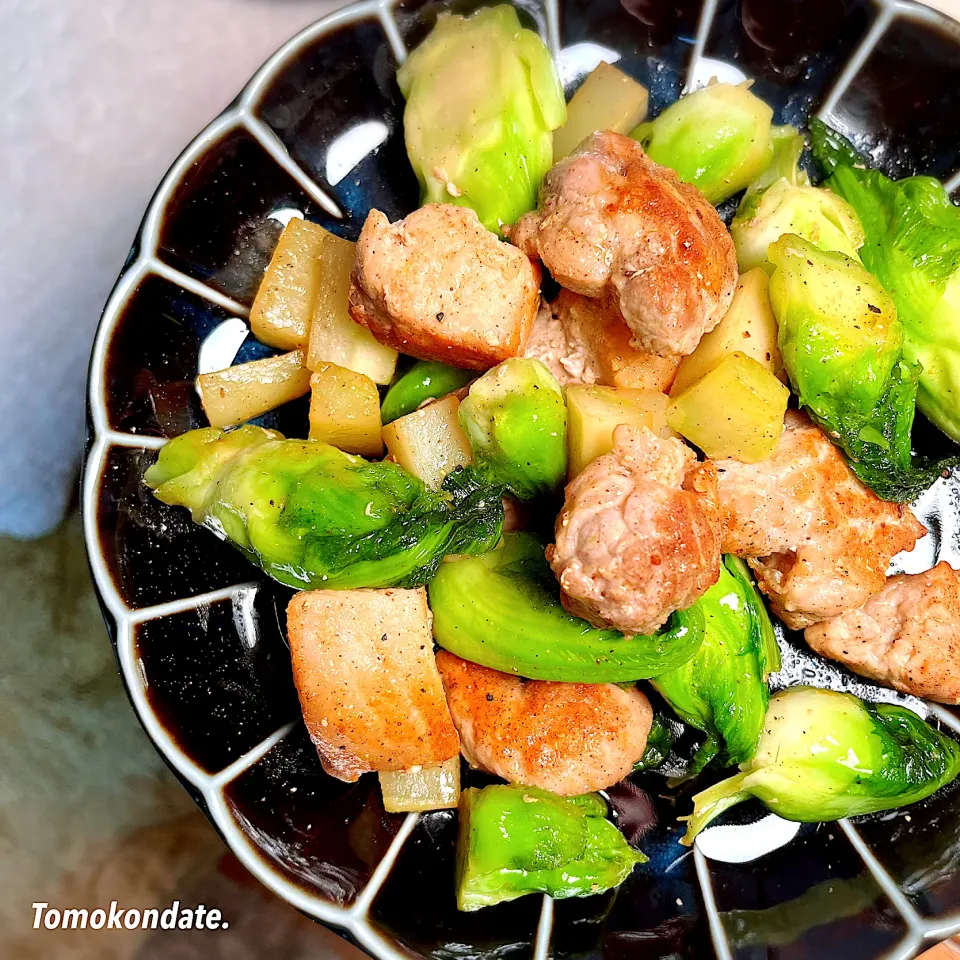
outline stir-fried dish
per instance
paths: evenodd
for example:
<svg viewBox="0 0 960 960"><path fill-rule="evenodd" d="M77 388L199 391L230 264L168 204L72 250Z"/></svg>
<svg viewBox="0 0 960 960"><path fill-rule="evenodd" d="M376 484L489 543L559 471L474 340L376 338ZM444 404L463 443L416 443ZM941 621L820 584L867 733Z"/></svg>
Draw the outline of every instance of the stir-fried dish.
<svg viewBox="0 0 960 960"><path fill-rule="evenodd" d="M156 495L234 545L267 574L295 590L287 618L292 667L306 725L327 774L348 782L376 772L387 811L460 810L456 902L469 911L538 891L556 897L587 896L619 885L645 858L619 830L602 791L630 776L665 765L681 723L689 742L685 776L739 767L688 801L686 843L727 808L752 797L790 821L822 821L895 808L927 797L960 773L960 744L907 708L807 686L770 691L781 661L775 620L801 631L810 649L895 690L948 704L960 704L960 573L944 562L923 573L887 577L892 559L928 533L908 504L955 464L917 457L910 441L916 407L953 439L960 439L960 210L932 178L890 179L870 167L837 132L811 121L813 165L800 163L807 141L743 85L711 83L647 120L647 90L616 67L602 62L566 104L552 56L510 6L444 16L398 72L408 156L422 188L422 206L397 222L371 209L355 244L300 218L285 226L251 311L251 332L278 354L198 378L209 425L167 442L145 479ZM309 437L291 439L246 421L309 392ZM460 790L461 761L502 783ZM742 196L729 230L713 205Z"/></svg>

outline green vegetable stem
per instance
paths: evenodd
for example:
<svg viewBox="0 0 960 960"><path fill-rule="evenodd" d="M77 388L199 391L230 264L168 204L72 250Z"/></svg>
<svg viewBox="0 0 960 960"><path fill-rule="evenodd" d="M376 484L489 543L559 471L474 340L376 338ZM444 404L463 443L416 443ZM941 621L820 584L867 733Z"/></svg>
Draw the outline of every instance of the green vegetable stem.
<svg viewBox="0 0 960 960"><path fill-rule="evenodd" d="M540 181L553 162L552 132L566 121L566 103L553 60L539 35L521 27L515 9L510 5L482 8L469 17L442 15L428 37L416 48L396 74L405 101L404 132L408 156L422 188L422 202L450 203L472 207L488 230L497 231L534 207Z"/></svg>
<svg viewBox="0 0 960 960"><path fill-rule="evenodd" d="M509 785L493 785L480 790L471 787L463 791L460 800L456 887L458 908L468 912L540 891L556 899L587 896L618 886L646 856L630 847L616 826L606 819L607 805L596 793L565 799L538 788Z"/></svg>
<svg viewBox="0 0 960 960"><path fill-rule="evenodd" d="M567 473L567 413L565 401L559 383L539 360L511 358L488 371L471 385L469 394L459 407L459 420L471 444L475 466L491 482L502 486L519 499L524 500L549 492L562 485Z"/></svg>
<svg viewBox="0 0 960 960"><path fill-rule="evenodd" d="M434 635L438 645L465 659L496 670L533 679L578 682L626 682L658 675L681 665L697 651L704 634L704 616L698 604L674 614L657 634L626 637L615 630L595 628L564 610L559 599L559 586L545 559L543 546L528 533L505 534L501 545L482 556L443 563L428 587L430 606L434 616Z"/></svg>
<svg viewBox="0 0 960 960"><path fill-rule="evenodd" d="M868 704L850 694L797 686L772 696L758 748L752 759L740 765L741 772L694 796L694 809L683 842L689 846L699 832L724 810L754 796L779 816L792 821L811 822L826 821L900 807L923 799L954 779L960 771L960 745L905 708L888 704Z"/></svg>
<svg viewBox="0 0 960 960"><path fill-rule="evenodd" d="M433 574L446 554L473 554L492 548L500 538L503 518L502 498L469 466L449 474L438 491L430 490L419 480L392 462L371 463L319 441L287 440L276 432L248 425L229 432L212 428L191 431L163 446L158 462L147 471L144 479L162 502L189 507L195 520L230 542L274 579L297 589L414 586L423 584Z"/></svg>
<svg viewBox="0 0 960 960"><path fill-rule="evenodd" d="M661 766L667 759L673 746L674 740L673 734L667 723L659 714L655 714L652 723L644 752L639 761L634 765L633 772L637 773L655 769Z"/></svg>
<svg viewBox="0 0 960 960"><path fill-rule="evenodd" d="M411 368L394 382L387 391L381 405L381 420L384 425L388 424L401 417L416 411L425 401L442 397L467 385L476 375L475 371L463 370L435 361L417 361Z"/></svg>
<svg viewBox="0 0 960 960"><path fill-rule="evenodd" d="M697 652L683 665L652 680L653 685L682 720L707 734L707 738L694 757L690 773L697 773L721 752L730 763L742 763L753 755L759 739L768 703L767 675L779 669L780 657L772 624L745 564L736 557L726 556L722 565L719 580L698 601L705 618L704 640Z"/></svg>

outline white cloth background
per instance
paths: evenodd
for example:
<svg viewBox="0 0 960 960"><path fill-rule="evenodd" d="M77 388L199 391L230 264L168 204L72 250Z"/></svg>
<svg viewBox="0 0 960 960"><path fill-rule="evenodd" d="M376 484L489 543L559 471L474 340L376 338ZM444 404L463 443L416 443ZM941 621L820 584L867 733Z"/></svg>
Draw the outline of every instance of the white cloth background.
<svg viewBox="0 0 960 960"><path fill-rule="evenodd" d="M102 306L121 267L149 198L168 166L190 139L234 97L251 74L283 41L309 23L342 4L343 0L4 0L0 5L0 97L2 101L0 204L6 236L0 252L0 533L34 537L56 526L74 489L83 441L84 387L90 346Z"/></svg>

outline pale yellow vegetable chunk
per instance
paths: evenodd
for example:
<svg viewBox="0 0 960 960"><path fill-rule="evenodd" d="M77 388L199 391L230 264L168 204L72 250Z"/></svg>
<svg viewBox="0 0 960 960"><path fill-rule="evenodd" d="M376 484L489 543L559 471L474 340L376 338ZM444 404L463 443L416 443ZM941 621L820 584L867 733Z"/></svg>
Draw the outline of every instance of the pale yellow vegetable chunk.
<svg viewBox="0 0 960 960"><path fill-rule="evenodd" d="M262 342L280 349L289 350L307 346L309 325L319 281L319 264L325 237L330 235L321 227L301 218L292 218L284 228L259 288L250 313L251 332Z"/></svg>
<svg viewBox="0 0 960 960"><path fill-rule="evenodd" d="M310 371L305 367L303 351L297 350L278 356L236 365L220 371L200 375L196 380L203 407L211 426L224 427L240 424L305 394L310 387Z"/></svg>
<svg viewBox="0 0 960 960"><path fill-rule="evenodd" d="M326 363L333 363L365 375L378 384L387 384L393 379L398 355L396 351L379 343L368 329L354 322L349 315L348 302L350 275L355 259L355 244L325 231L320 254L320 279L313 306L307 357L307 365L314 371Z"/></svg>
<svg viewBox="0 0 960 960"><path fill-rule="evenodd" d="M310 439L322 440L346 452L376 458L382 453L383 447L380 430L379 395L376 386L370 378L334 364L326 364L313 373L310 379L311 398L310 409Z"/></svg>
<svg viewBox="0 0 960 960"><path fill-rule="evenodd" d="M447 474L457 467L471 463L472 450L458 419L459 401L456 396L449 395L393 422L381 428L383 439L389 451L400 465L433 488L439 487Z"/></svg>
<svg viewBox="0 0 960 960"><path fill-rule="evenodd" d="M754 268L740 277L731 305L717 327L702 338L695 351L682 360L669 394L676 396L707 373L724 355L737 351L757 361L768 370L783 379L783 364L778 345L778 325L769 300L767 275L762 268Z"/></svg>
<svg viewBox="0 0 960 960"><path fill-rule="evenodd" d="M569 476L574 476L595 458L613 449L613 434L616 427L622 424L646 427L661 437L674 436L667 424L665 414L669 399L665 394L650 390L637 390L602 386L572 385L567 387Z"/></svg>
<svg viewBox="0 0 960 960"><path fill-rule="evenodd" d="M423 811L458 807L460 793L460 759L459 755L439 765L400 772L382 772L378 773L383 799L384 809L391 813Z"/></svg>
<svg viewBox="0 0 960 960"><path fill-rule="evenodd" d="M553 133L554 159L555 163L569 154L588 136L597 130L627 133L644 120L647 114L648 90L614 66L602 61L591 73L573 96L568 106L566 123Z"/></svg>
<svg viewBox="0 0 960 960"><path fill-rule="evenodd" d="M666 414L667 423L712 459L731 458L746 462L757 462L771 455L782 432L789 391L766 367L741 352L734 352L725 355L700 379L670 401Z"/></svg>

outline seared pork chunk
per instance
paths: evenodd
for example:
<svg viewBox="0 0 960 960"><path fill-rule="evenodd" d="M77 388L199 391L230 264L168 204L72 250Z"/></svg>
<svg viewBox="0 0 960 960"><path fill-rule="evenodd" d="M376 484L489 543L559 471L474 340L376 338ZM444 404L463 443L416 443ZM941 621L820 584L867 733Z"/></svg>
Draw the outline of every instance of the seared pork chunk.
<svg viewBox="0 0 960 960"><path fill-rule="evenodd" d="M433 653L432 620L423 588L410 590L390 589L315 590L296 594L288 606L288 632L294 676L306 725L326 772L339 779L352 782L368 771L402 771L418 765L436 765L456 755L460 747L444 696Z"/></svg>
<svg viewBox="0 0 960 960"><path fill-rule="evenodd" d="M598 374L594 358L582 340L571 336L552 304L542 303L523 353L524 357L538 360L543 363L562 386L573 384L594 384L598 382Z"/></svg>
<svg viewBox="0 0 960 960"><path fill-rule="evenodd" d="M855 477L838 448L803 414L789 410L785 419L785 429L773 454L766 460L748 464L733 460L716 460L723 525L723 551L748 559L762 590L770 597L774 611L790 628L799 629L858 607L883 587L891 557L912 547L927 531L907 507L881 500Z"/></svg>
<svg viewBox="0 0 960 960"><path fill-rule="evenodd" d="M692 450L678 439L661 439L647 429L620 425L614 431L614 449L590 463L567 485L564 505L556 524L556 543L547 548L547 557L560 582L565 609L597 626L612 626L628 635L652 633L664 623L673 611L688 607L719 578L720 532L716 474L712 463L698 463Z"/></svg>
<svg viewBox="0 0 960 960"><path fill-rule="evenodd" d="M609 787L626 777L644 752L653 714L646 696L636 688L624 689L614 684L567 683L526 680L468 662L442 650L436 656L450 710L461 739L462 754L474 766L512 782L539 787L564 796L574 796Z"/></svg>
<svg viewBox="0 0 960 960"><path fill-rule="evenodd" d="M806 628L805 639L816 652L842 663L857 673L918 697L953 704L960 703L960 574L944 561L931 570L918 574L894 576L888 579L882 589L858 608Z"/></svg>
<svg viewBox="0 0 960 960"><path fill-rule="evenodd" d="M349 296L351 318L370 329L378 341L404 353L469 369L484 370L521 353L533 324L539 301L539 269L524 255L483 227L472 209L453 205L428 204L392 225L381 211L371 210L359 237Z"/></svg>
<svg viewBox="0 0 960 960"><path fill-rule="evenodd" d="M552 304L541 308L523 355L543 361L561 384L599 384L618 388L668 391L680 362L680 357L662 357L633 346L631 332L617 310L608 304L562 290Z"/></svg>
<svg viewBox="0 0 960 960"><path fill-rule="evenodd" d="M542 183L538 210L522 216L509 233L514 243L532 257L539 257L562 287L588 297L610 300L624 318L639 349L665 356L691 354L702 336L716 326L732 299L737 277L736 255L731 237L713 207L695 188L680 181L676 173L651 161L636 141L616 133L602 132L587 138L573 153L553 167Z"/></svg>

